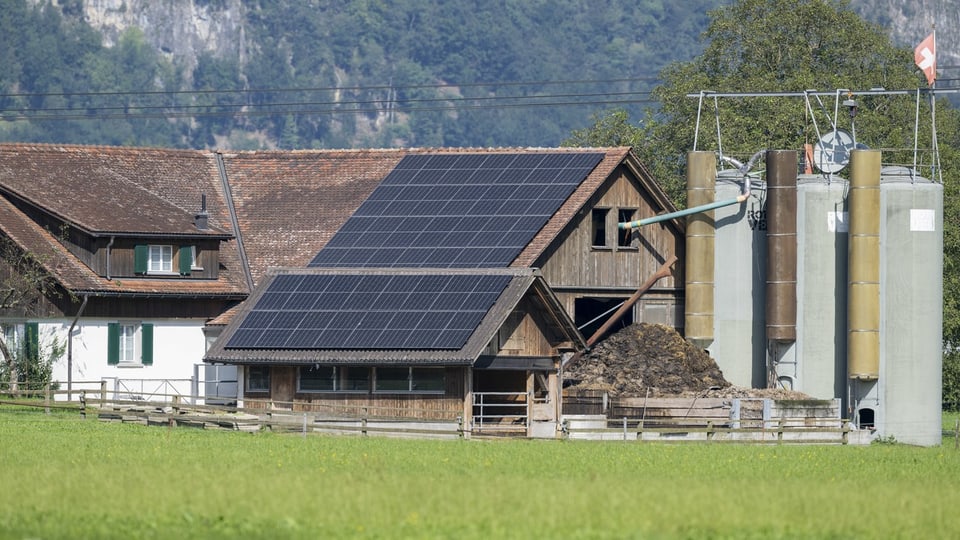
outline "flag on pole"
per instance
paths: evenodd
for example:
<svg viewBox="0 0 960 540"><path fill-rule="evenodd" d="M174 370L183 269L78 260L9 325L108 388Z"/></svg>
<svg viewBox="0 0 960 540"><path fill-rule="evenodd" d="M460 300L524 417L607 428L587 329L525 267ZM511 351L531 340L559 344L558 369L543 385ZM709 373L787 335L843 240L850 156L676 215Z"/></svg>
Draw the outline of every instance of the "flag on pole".
<svg viewBox="0 0 960 540"><path fill-rule="evenodd" d="M915 48L915 63L921 69L928 80L928 84L933 85L936 78L936 50L935 33L931 33Z"/></svg>

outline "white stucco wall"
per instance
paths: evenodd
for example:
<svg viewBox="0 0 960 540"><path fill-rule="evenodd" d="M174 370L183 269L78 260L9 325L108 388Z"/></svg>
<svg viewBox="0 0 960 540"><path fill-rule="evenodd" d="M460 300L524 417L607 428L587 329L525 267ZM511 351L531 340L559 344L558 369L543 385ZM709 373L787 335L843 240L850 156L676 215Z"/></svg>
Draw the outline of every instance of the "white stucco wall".
<svg viewBox="0 0 960 540"><path fill-rule="evenodd" d="M194 366L201 363L206 349L206 340L203 332L204 320L182 319L138 321L154 325L152 365L109 365L107 361L108 341L108 324L117 320L106 320L82 319L77 322L72 339L72 386L73 390L99 388L99 380L108 379L107 391L119 388L126 394L141 395L144 399L163 400L158 396L154 398L149 394L175 394L190 395ZM56 334L65 344L71 320L47 320L39 324L41 347ZM68 359L66 353L54 366L52 379L60 383L60 390L67 390L68 370ZM57 397L66 400L66 395Z"/></svg>

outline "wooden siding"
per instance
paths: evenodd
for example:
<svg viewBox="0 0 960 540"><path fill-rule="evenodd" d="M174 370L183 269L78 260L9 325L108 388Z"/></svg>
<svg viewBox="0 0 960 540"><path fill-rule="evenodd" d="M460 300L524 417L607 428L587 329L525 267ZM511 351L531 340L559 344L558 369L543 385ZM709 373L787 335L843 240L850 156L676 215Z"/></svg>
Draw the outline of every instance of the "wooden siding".
<svg viewBox="0 0 960 540"><path fill-rule="evenodd" d="M543 316L527 296L521 301L502 326L482 354L487 355L535 357L558 357L559 353L555 347L563 339L559 336L551 335L548 324L543 320Z"/></svg>
<svg viewBox="0 0 960 540"><path fill-rule="evenodd" d="M273 366L270 373L271 385L271 394L260 392L244 392L245 405L249 408L269 408L272 402L274 408L313 413L335 417L370 417L451 420L463 415L465 394L465 367L445 367L445 391L441 394L357 392L296 392L298 366Z"/></svg>
<svg viewBox="0 0 960 540"><path fill-rule="evenodd" d="M107 276L108 256L110 277L122 278L139 276L134 272L134 250L136 245L171 245L173 254L172 274L168 276L151 274L150 277L169 277L173 279L217 279L219 267L219 240L178 239L136 239L124 238L115 240L113 245L108 250L109 239L98 239L88 248L94 251L90 265L94 272L102 276ZM199 270L192 270L188 276L181 276L178 272L179 266L180 246L197 246Z"/></svg>
<svg viewBox="0 0 960 540"><path fill-rule="evenodd" d="M571 288L592 289L627 289L634 290L656 271L672 253L678 256L673 276L658 283L658 289L682 289L683 236L676 228L667 223L648 225L634 235L631 247L618 246L617 216L620 209L634 209L633 220L648 218L658 214L649 196L642 193L638 183L621 166L609 181L572 221L568 227L555 241L544 257L541 268L546 281L555 289ZM592 211L595 207L609 209L606 218L606 248L593 247L592 228Z"/></svg>

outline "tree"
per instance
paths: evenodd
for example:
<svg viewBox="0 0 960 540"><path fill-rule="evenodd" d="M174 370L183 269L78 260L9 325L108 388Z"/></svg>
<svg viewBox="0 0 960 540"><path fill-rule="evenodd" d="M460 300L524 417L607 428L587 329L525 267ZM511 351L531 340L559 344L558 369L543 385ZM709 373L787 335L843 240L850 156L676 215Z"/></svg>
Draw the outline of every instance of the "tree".
<svg viewBox="0 0 960 540"><path fill-rule="evenodd" d="M845 0L741 0L711 12L703 54L688 62L672 64L660 73L663 83L652 91L660 108L648 112L642 121L633 125L621 110L598 117L590 129L574 133L567 144L599 144L629 142L678 206L684 206L685 153L693 149L696 134L698 150L723 148L723 154L743 159L764 148L798 148L818 141L812 120L817 117L821 134L829 128L832 104L825 113L816 106L812 118L802 99L762 97L719 99L715 109L713 100L705 100L699 133L695 133L699 100L689 97L705 90L732 93L801 92L809 88L822 90L886 88L898 90L924 88L928 85L914 64L911 50L895 46L883 29L860 18ZM937 126L944 187L944 346L949 351L960 345L960 160L960 114L945 100L937 100ZM915 99L911 96L862 96L851 96L857 101L856 132L858 141L883 150L885 162L913 163ZM918 147L932 147L930 129L920 129ZM921 101L921 118L930 118L929 101ZM850 120L842 111L839 126L849 129ZM719 141L713 114L719 115L720 137ZM923 156L923 164L933 163L930 151ZM955 395L960 389L944 388L944 395ZM930 176L928 167L920 172Z"/></svg>
<svg viewBox="0 0 960 540"><path fill-rule="evenodd" d="M6 236L0 236L0 313L9 316L29 317L41 315L48 299L63 297L62 289L45 267L45 263L51 262L48 258L21 249L16 243ZM8 380L10 390L16 393L21 382L45 383L49 380L51 365L63 354L62 345L57 339L43 341L38 334L38 328L26 324L24 331L14 343L8 343L8 332L0 332L0 354L4 363L0 367L0 380ZM45 377L45 380L36 380L36 376Z"/></svg>

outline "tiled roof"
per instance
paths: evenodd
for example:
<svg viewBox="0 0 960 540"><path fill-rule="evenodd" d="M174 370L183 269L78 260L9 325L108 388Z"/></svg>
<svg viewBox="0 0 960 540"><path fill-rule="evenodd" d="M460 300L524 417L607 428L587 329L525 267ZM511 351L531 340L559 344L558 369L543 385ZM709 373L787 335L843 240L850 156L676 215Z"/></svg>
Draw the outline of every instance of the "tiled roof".
<svg viewBox="0 0 960 540"><path fill-rule="evenodd" d="M64 248L54 236L25 215L6 199L0 197L0 226L10 239L33 254L40 263L64 286L77 294L89 293L97 295L132 295L143 294L167 296L228 296L241 299L247 292L246 287L235 279L223 278L216 280L162 279L129 278L108 280L95 274L81 261Z"/></svg>
<svg viewBox="0 0 960 540"><path fill-rule="evenodd" d="M210 230L198 230L194 224L194 214L201 209L201 195L217 188L213 185L218 178L216 163L212 154L194 151L108 147L0 144L0 188L94 235L105 235L121 233L204 236L210 235L221 236L229 234L229 222L223 225L215 218L210 219ZM215 198L207 198L215 205Z"/></svg>
<svg viewBox="0 0 960 540"><path fill-rule="evenodd" d="M272 267L304 267L408 151L402 150L351 150L305 151L260 151L223 154L224 165L230 184L245 249L255 284Z"/></svg>
<svg viewBox="0 0 960 540"><path fill-rule="evenodd" d="M94 235L149 235L233 238L233 231L214 154L199 151L85 146L71 146L0 143L0 189L7 197L0 199L0 228L24 248L38 254L62 285L77 293L175 295L227 295L238 298L248 292L236 242L230 239L221 243L220 260L222 266L217 280L127 278L108 280L96 275L81 261L71 254L47 231L11 203L10 197L20 199ZM194 214L200 211L202 194L206 196L210 230L198 230L194 224Z"/></svg>

